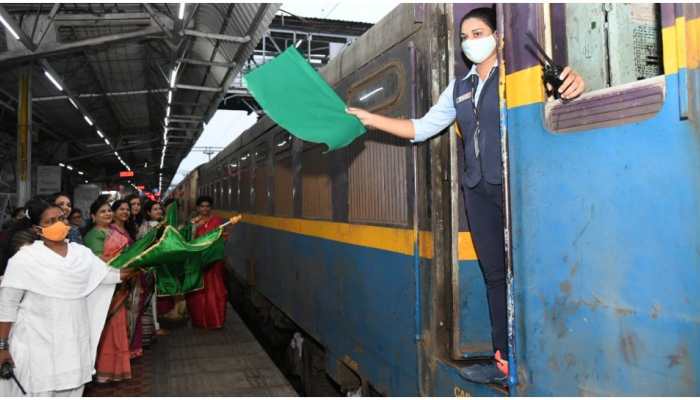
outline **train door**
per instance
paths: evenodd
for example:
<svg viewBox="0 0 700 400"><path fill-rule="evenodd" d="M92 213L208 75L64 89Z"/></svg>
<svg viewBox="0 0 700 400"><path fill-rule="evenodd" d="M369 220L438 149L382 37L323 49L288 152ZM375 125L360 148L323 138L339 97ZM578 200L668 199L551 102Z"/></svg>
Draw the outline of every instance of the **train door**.
<svg viewBox="0 0 700 400"><path fill-rule="evenodd" d="M693 16L678 15L683 6L643 4L567 4L514 4L506 6L505 24L515 28L506 34L506 71L507 131L510 168L517 371L520 382L515 393L549 395L696 395L700 390L696 366L700 358L698 283L700 279L700 238L697 227L700 218L700 138L697 122L688 118L694 105L688 98L684 56L697 53L697 8ZM544 97L538 61L524 48L528 41L524 30L531 30L559 64L568 65L581 72L589 88L579 99L566 103ZM694 25L695 38L687 41L686 28ZM684 48L692 41L693 50Z"/></svg>
<svg viewBox="0 0 700 400"><path fill-rule="evenodd" d="M450 341L451 356L455 361L478 357L491 357L493 353L491 339L491 329L485 284L470 234L460 184L460 176L463 172L462 143L454 127L449 135L450 169L450 194L449 209L451 232L451 330ZM449 46L448 55L449 71L452 78L465 75L468 70L468 61L461 51L460 36L460 22L463 16L474 8L485 7L493 7L493 4L466 3L451 4L448 25L448 40Z"/></svg>

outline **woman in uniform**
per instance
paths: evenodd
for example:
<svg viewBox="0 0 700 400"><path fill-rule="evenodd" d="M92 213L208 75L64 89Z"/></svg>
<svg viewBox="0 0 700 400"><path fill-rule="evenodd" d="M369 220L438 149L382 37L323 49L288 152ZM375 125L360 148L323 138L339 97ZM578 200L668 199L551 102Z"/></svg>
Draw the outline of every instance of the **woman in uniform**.
<svg viewBox="0 0 700 400"><path fill-rule="evenodd" d="M508 373L505 245L504 241L501 142L498 87L499 83L495 11L490 8L477 8L464 15L460 25L461 46L465 55L473 64L467 74L452 81L440 96L438 101L423 118L410 120L385 117L355 108L348 108L347 112L358 117L364 125L410 140L414 143L425 141L441 132L456 120L463 139L465 169L460 180L470 229L487 289L494 354L493 362L466 367L461 372L466 379L480 383L505 383ZM559 89L562 99L569 100L577 97L584 91L584 83L581 77L569 67L565 67L560 77L563 82Z"/></svg>

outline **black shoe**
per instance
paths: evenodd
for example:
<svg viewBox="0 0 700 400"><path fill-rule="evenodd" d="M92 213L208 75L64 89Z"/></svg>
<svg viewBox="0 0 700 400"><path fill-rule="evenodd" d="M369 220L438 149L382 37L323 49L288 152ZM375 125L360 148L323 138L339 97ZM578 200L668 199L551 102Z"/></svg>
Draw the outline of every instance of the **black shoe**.
<svg viewBox="0 0 700 400"><path fill-rule="evenodd" d="M503 386L507 386L507 376L497 367L495 362L491 362L486 364L477 364L462 368L460 371L460 375L465 379L472 382L483 384L499 384Z"/></svg>

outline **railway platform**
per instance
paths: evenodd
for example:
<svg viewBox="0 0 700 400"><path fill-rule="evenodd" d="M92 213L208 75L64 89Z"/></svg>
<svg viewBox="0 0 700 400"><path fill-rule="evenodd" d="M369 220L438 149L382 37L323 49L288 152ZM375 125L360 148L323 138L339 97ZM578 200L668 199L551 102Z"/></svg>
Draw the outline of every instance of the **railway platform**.
<svg viewBox="0 0 700 400"><path fill-rule="evenodd" d="M144 352L144 356L137 360L132 361L132 379L118 383L100 384L92 383L86 386L84 396L95 397L185 396L296 396L297 394L282 373L276 366L235 311L229 305L225 327L218 330L208 330L193 328L189 323L170 328L170 335L161 337Z"/></svg>

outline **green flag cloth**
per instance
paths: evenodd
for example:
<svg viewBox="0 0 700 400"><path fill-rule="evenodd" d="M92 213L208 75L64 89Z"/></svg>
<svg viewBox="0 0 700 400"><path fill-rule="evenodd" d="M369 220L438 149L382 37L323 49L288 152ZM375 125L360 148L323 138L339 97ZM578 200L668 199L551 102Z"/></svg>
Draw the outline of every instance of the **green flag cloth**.
<svg viewBox="0 0 700 400"><path fill-rule="evenodd" d="M155 243L159 235L161 229L151 229L146 235L125 249L116 257L109 261L110 266L120 269L129 266L154 243Z"/></svg>
<svg viewBox="0 0 700 400"><path fill-rule="evenodd" d="M123 251L120 255L109 263L113 266L119 268L149 267L155 270L157 278L157 290L160 295L170 295L183 294L203 287L202 280L203 268L212 263L224 258L224 241L222 235L223 230L219 228L190 242L181 236L179 231L171 226L166 226L162 231L160 238L156 240L159 229L152 229L146 236Z"/></svg>
<svg viewBox="0 0 700 400"><path fill-rule="evenodd" d="M177 212L178 210L177 205L177 201L173 201L166 209L165 218L166 223L176 228L178 227L178 219Z"/></svg>
<svg viewBox="0 0 700 400"><path fill-rule="evenodd" d="M294 47L290 47L277 57L245 75L244 79L248 89L270 118L292 134L305 141L327 144L330 151L349 145L356 138L363 134L366 130L358 118L347 113L345 103L314 69L309 64Z"/></svg>

